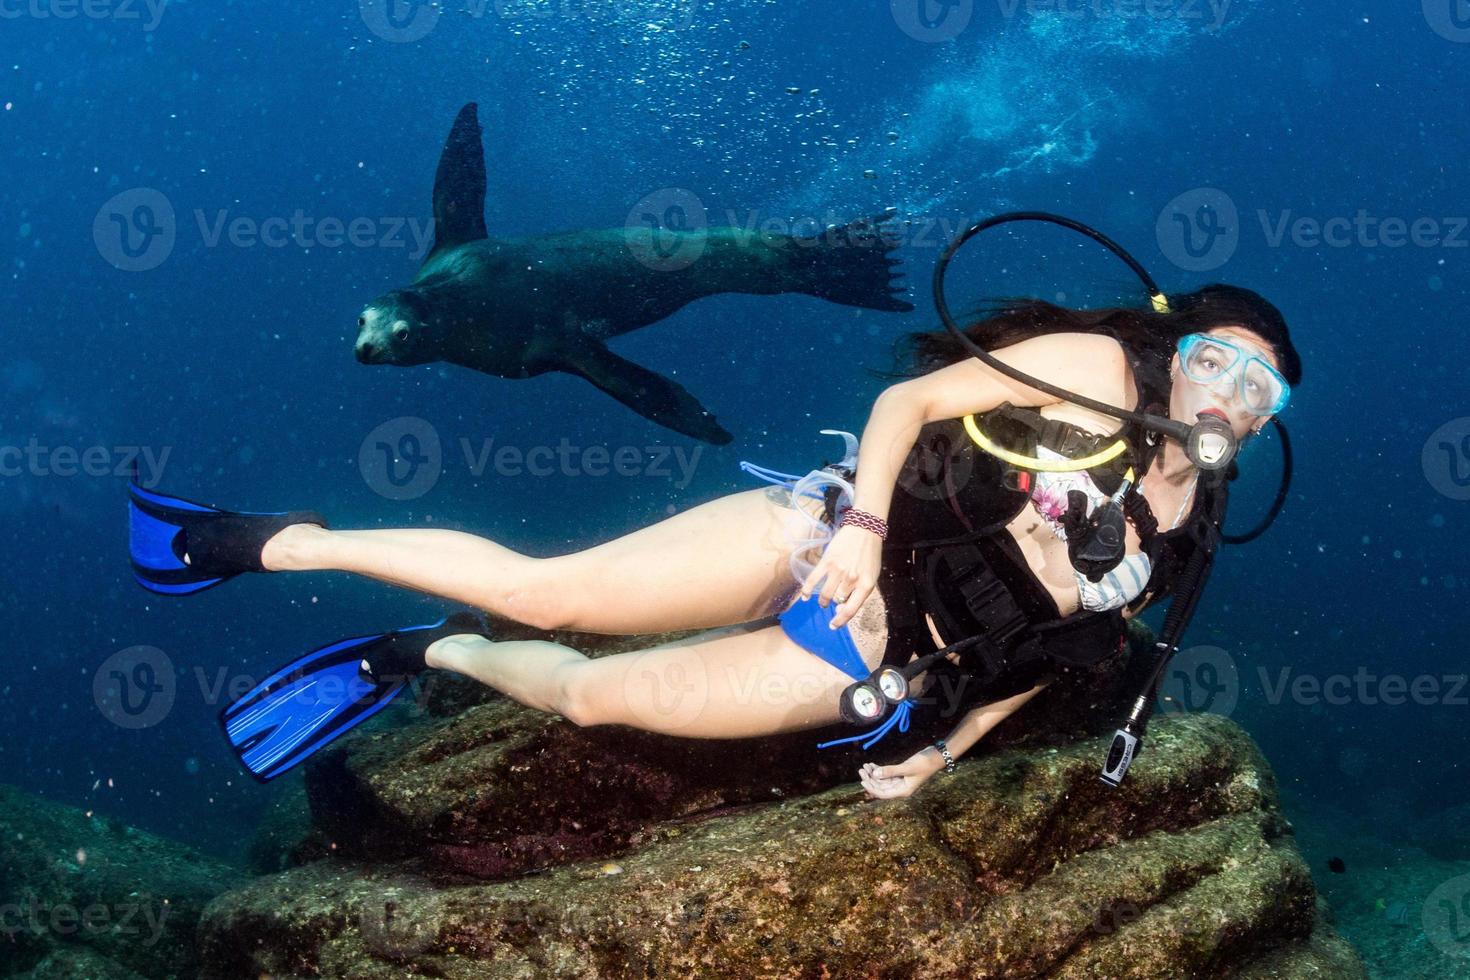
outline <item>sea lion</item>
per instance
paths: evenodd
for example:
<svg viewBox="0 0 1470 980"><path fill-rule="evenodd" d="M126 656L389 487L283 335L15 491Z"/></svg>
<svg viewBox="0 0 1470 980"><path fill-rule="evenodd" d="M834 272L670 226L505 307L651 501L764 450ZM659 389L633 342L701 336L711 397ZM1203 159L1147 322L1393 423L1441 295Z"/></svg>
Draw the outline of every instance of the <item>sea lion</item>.
<svg viewBox="0 0 1470 980"><path fill-rule="evenodd" d="M503 378L526 378L555 370L579 375L646 418L680 433L718 445L733 438L684 387L607 349L605 340L662 320L695 299L724 292L760 294L804 293L848 305L887 311L909 311L891 253L895 243L873 232L892 212L851 223L814 239L725 228L674 231L642 227L574 231L513 239L489 239L484 218L486 175L476 103L469 103L460 110L440 157L433 188L434 243L411 285L391 291L370 302L359 317L356 356L364 364L416 365L444 361ZM678 262L680 254L698 257Z"/></svg>

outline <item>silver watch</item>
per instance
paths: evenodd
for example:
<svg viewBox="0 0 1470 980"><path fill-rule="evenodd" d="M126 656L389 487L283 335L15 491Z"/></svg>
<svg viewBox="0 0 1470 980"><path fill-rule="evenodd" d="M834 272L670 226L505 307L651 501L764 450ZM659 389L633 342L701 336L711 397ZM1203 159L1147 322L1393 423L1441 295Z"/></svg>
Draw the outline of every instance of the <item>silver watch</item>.
<svg viewBox="0 0 1470 980"><path fill-rule="evenodd" d="M944 761L944 771L948 774L953 774L956 769L956 765L944 739L939 739L934 743L934 747L938 749Z"/></svg>

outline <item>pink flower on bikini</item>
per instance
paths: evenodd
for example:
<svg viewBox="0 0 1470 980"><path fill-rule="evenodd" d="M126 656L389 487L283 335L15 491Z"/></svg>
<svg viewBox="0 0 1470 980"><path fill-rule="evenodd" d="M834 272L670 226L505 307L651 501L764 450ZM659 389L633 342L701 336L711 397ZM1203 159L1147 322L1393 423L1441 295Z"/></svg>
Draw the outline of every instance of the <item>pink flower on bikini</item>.
<svg viewBox="0 0 1470 980"><path fill-rule="evenodd" d="M1056 487L1045 487L1037 486L1031 495L1031 499L1037 510L1042 516L1051 519L1057 519L1065 510L1065 498Z"/></svg>
<svg viewBox="0 0 1470 980"><path fill-rule="evenodd" d="M1032 489L1031 498L1041 516L1053 521L1060 520L1068 508L1068 490L1077 489L1086 493L1086 488L1081 481L1069 476L1065 477L1049 474L1045 480L1038 480Z"/></svg>

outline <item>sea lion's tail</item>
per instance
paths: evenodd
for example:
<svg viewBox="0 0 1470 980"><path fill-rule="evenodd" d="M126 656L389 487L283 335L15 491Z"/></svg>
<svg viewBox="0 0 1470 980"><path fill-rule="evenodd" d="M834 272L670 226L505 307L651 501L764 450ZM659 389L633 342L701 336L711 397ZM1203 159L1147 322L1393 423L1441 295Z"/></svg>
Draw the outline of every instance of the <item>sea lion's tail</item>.
<svg viewBox="0 0 1470 980"><path fill-rule="evenodd" d="M877 215L853 221L822 233L814 247L804 247L796 250L805 282L800 291L840 304L885 311L906 312L914 309L913 304L901 298L906 290L901 283L902 273L895 270L901 261L891 255L898 243L893 237L884 235L880 225L893 217L896 209L889 209Z"/></svg>

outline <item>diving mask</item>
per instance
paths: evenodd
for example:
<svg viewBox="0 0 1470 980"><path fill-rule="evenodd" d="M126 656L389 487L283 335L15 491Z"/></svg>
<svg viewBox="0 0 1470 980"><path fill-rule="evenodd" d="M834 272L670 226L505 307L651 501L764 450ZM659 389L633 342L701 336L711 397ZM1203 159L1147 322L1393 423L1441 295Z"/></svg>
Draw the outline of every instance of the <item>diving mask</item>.
<svg viewBox="0 0 1470 980"><path fill-rule="evenodd" d="M1287 404L1291 390L1285 380L1255 349L1215 335L1195 333L1181 338L1178 345L1181 367L1186 376L1197 383L1213 386L1226 379L1231 384L1234 394L1248 411L1257 416L1270 416L1279 413Z"/></svg>

